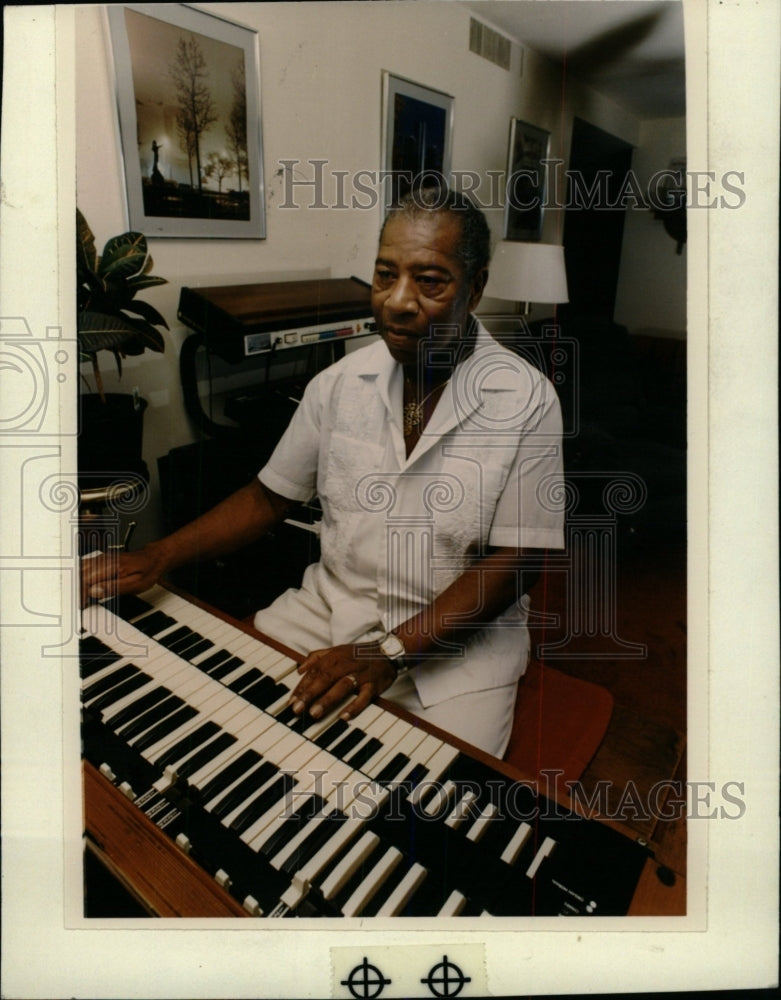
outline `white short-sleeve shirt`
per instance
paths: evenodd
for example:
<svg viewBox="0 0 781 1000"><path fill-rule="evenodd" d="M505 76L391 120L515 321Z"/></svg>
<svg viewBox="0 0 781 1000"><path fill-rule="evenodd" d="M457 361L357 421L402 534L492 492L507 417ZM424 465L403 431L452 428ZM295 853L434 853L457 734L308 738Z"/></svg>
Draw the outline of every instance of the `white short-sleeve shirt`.
<svg viewBox="0 0 781 1000"><path fill-rule="evenodd" d="M322 507L321 560L306 571L296 615L314 615L327 624L323 645L344 643L396 627L426 606L492 546L542 549L563 547L561 424L559 401L549 380L524 360L498 343L479 325L474 351L456 366L418 443L407 458L401 424L403 372L381 341L354 352L313 378L284 436L258 477L270 490L299 502L317 496ZM462 693L507 685L523 674L528 656L525 598L452 649L454 654L421 661L413 676L422 703L427 706ZM274 603L255 620L259 628L296 647L294 636L275 633ZM430 353L429 363L452 365L451 346L438 358L435 346ZM283 594L287 621L298 592Z"/></svg>

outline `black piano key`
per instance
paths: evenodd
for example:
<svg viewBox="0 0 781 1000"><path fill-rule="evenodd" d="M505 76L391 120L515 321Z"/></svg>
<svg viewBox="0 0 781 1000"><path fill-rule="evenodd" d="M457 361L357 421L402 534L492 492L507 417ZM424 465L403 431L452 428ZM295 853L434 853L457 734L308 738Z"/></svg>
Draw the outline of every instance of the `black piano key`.
<svg viewBox="0 0 781 1000"><path fill-rule="evenodd" d="M153 707L172 693L164 687L158 687L136 699L107 721L111 728L117 731L148 709Z"/></svg>
<svg viewBox="0 0 781 1000"><path fill-rule="evenodd" d="M246 801L265 784L278 773L278 768L270 762L264 761L259 767L251 773L209 810L216 816L221 819L238 808L242 803Z"/></svg>
<svg viewBox="0 0 781 1000"><path fill-rule="evenodd" d="M291 813L274 833L264 843L261 847L262 853L270 857L280 850L318 813L326 806L325 800L317 794L311 794Z"/></svg>
<svg viewBox="0 0 781 1000"><path fill-rule="evenodd" d="M382 769L375 779L379 784L386 784L392 781L410 762L410 758L403 753L399 752Z"/></svg>
<svg viewBox="0 0 781 1000"><path fill-rule="evenodd" d="M166 630L176 624L176 620L170 616L161 611L155 611L133 622L134 627L150 638Z"/></svg>
<svg viewBox="0 0 781 1000"><path fill-rule="evenodd" d="M194 659L213 647L214 643L205 638L201 638L182 652L181 654L183 658L191 662Z"/></svg>
<svg viewBox="0 0 781 1000"><path fill-rule="evenodd" d="M198 710L189 705L184 705L181 709L166 717L143 734L140 738L129 740L131 746L140 753L151 747L166 736L174 732L180 727L198 715Z"/></svg>
<svg viewBox="0 0 781 1000"><path fill-rule="evenodd" d="M122 682L111 687L108 691L97 698L90 701L88 705L89 710L93 712L101 712L110 705L150 682L151 678L141 671L139 671L132 676Z"/></svg>
<svg viewBox="0 0 781 1000"><path fill-rule="evenodd" d="M169 696L139 716L119 731L121 738L128 741L149 729L157 723L171 715L186 704L182 699L174 695Z"/></svg>
<svg viewBox="0 0 781 1000"><path fill-rule="evenodd" d="M192 785L190 787L197 792L201 801L206 802L223 792L251 768L261 761L261 755L251 748L246 750L228 764L216 775L200 788L194 789Z"/></svg>
<svg viewBox="0 0 781 1000"><path fill-rule="evenodd" d="M191 630L187 629L186 634L174 642L169 642L169 637L166 637L162 642L172 653L188 661L207 649L211 648L213 644L198 633Z"/></svg>
<svg viewBox="0 0 781 1000"><path fill-rule="evenodd" d="M193 631L186 626L180 626L179 628L167 634L159 640L160 644L164 646L172 652L176 652L176 647L191 640L194 641L193 637L194 635Z"/></svg>
<svg viewBox="0 0 781 1000"><path fill-rule="evenodd" d="M324 818L301 843L298 848L285 862L282 866L282 870L291 876L305 865L327 842L336 832L343 822L347 821L347 815L339 809L332 809Z"/></svg>
<svg viewBox="0 0 781 1000"><path fill-rule="evenodd" d="M240 835L246 830L288 792L294 787L294 779L290 774L282 773L271 785L256 798L231 822L230 827L234 832Z"/></svg>
<svg viewBox="0 0 781 1000"><path fill-rule="evenodd" d="M82 702L86 703L90 701L94 698L104 693L117 684L139 673L139 668L131 664L125 664L119 667L98 681L94 681L82 690Z"/></svg>
<svg viewBox="0 0 781 1000"><path fill-rule="evenodd" d="M213 679L220 680L244 664L243 660L236 656L231 656L214 669L208 670L209 674Z"/></svg>
<svg viewBox="0 0 781 1000"><path fill-rule="evenodd" d="M113 597L101 602L104 606L114 614L123 619L129 621L153 610L153 606L136 595L120 595Z"/></svg>
<svg viewBox="0 0 781 1000"><path fill-rule="evenodd" d="M95 636L85 636L79 640L80 652L80 676L85 679L120 659L120 655L111 649Z"/></svg>
<svg viewBox="0 0 781 1000"><path fill-rule="evenodd" d="M356 727L354 727L340 741L329 749L332 754L340 759L345 760L350 751L356 747L366 736L363 731Z"/></svg>
<svg viewBox="0 0 781 1000"><path fill-rule="evenodd" d="M269 705L276 701L279 696L277 692L277 686L268 676L263 676L258 680L249 686L241 691L241 696L252 704L259 708L264 709Z"/></svg>
<svg viewBox="0 0 781 1000"><path fill-rule="evenodd" d="M364 764L382 748L383 744L378 738L372 737L353 754L346 759L345 763L356 770L360 770Z"/></svg>
<svg viewBox="0 0 781 1000"><path fill-rule="evenodd" d="M182 759L219 731L219 726L211 721L207 721L195 730L190 732L162 755L154 761L154 765L162 769Z"/></svg>
<svg viewBox="0 0 781 1000"><path fill-rule="evenodd" d="M295 713L292 703L283 709L276 717L277 721L289 727L291 723L295 724L302 716ZM311 718L307 723L311 726Z"/></svg>
<svg viewBox="0 0 781 1000"><path fill-rule="evenodd" d="M225 686L236 693L241 693L243 689L247 688L262 677L260 672L257 668L251 667Z"/></svg>
<svg viewBox="0 0 781 1000"><path fill-rule="evenodd" d="M182 764L177 767L177 771L180 777L185 778L216 757L226 749L237 741L235 735L224 732L214 740L190 757Z"/></svg>
<svg viewBox="0 0 781 1000"><path fill-rule="evenodd" d="M197 665L198 669L209 674L227 660L230 659L232 655L228 650L220 649Z"/></svg>
<svg viewBox="0 0 781 1000"><path fill-rule="evenodd" d="M322 749L327 749L347 730L349 725L347 721L338 717L334 722L323 731L313 742Z"/></svg>

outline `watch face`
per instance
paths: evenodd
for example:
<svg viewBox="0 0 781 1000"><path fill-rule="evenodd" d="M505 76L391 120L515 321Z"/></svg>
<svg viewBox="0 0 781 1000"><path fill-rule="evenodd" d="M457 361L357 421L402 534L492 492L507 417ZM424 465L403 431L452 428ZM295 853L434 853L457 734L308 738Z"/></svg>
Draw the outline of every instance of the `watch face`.
<svg viewBox="0 0 781 1000"><path fill-rule="evenodd" d="M406 654L406 650L403 644L399 638L393 635L387 635L379 645L385 655L392 659L401 658Z"/></svg>

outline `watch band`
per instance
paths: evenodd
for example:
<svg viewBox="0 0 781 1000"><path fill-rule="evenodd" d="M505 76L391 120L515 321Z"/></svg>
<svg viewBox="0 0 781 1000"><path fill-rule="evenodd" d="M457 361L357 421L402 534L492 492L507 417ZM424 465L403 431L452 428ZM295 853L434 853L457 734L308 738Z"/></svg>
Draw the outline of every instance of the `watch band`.
<svg viewBox="0 0 781 1000"><path fill-rule="evenodd" d="M388 632L378 640L379 647L383 654L393 662L397 676L409 669L405 664L405 659L407 655L406 649L400 638L391 632Z"/></svg>

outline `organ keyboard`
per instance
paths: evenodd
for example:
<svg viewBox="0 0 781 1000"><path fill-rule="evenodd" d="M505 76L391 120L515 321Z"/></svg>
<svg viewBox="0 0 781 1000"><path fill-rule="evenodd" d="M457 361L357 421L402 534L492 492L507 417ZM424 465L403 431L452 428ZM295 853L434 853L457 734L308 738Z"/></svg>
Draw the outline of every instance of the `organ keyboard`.
<svg viewBox="0 0 781 1000"><path fill-rule="evenodd" d="M581 816L518 780L500 763L380 701L349 722L339 718L339 707L319 720L294 716L287 702L298 679L296 658L276 643L163 587L156 587L140 597L124 597L85 608L81 640L82 718L87 840L157 913L197 916L471 916L624 915L649 855L647 849L611 827ZM131 855L143 844L150 861L140 880L153 887L156 868L172 892L182 882L200 882L202 892L185 906L148 902L157 890L134 887L144 863L135 860L136 879L122 868L108 842L125 827L130 827Z"/></svg>

